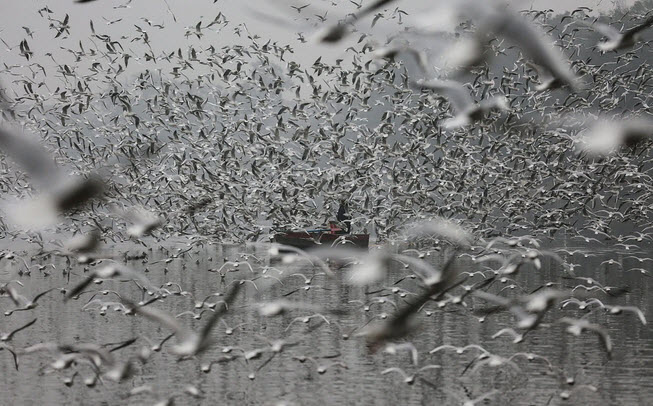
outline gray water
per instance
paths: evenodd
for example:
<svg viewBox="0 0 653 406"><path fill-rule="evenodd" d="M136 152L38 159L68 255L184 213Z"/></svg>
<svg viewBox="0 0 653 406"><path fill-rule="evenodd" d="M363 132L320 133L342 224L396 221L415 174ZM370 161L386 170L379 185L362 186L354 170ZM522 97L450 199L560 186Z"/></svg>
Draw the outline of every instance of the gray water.
<svg viewBox="0 0 653 406"><path fill-rule="evenodd" d="M227 335L225 323L218 324L212 333L217 343L197 359L179 361L169 350L175 339L169 341L144 364L137 363L134 376L118 384L106 379L89 388L82 381L94 375L92 369L83 363L59 372L49 367L56 355L43 352L21 356L17 372L8 351L0 351L0 405L78 404L82 405L153 404L192 385L202 390L201 399L179 394L175 404L214 404L265 405L282 403L305 405L334 404L376 404L383 405L460 404L496 389L496 393L477 404L506 405L649 405L653 396L653 334L649 325L642 325L634 314L610 315L600 309L589 316L590 320L606 327L615 344L612 359L608 359L595 334L584 332L579 338L566 333L564 325L554 322L562 316L579 317L587 313L570 306L549 312L541 326L516 345L509 336L492 337L499 329L515 325L507 312L488 316L483 323L471 310L485 306L479 299L469 296L463 300L467 306L428 304L417 316L418 328L403 340L412 342L419 349L419 366L413 366L408 352L390 353L369 350L364 339L353 334L347 340L342 337L371 318L394 312L391 304L376 304L366 312L360 303L385 294L399 306L411 298L388 290L372 294L318 274L311 282L309 290L300 289L285 299L310 303L331 309L343 307L349 311L343 315L324 313L330 324L317 317L289 325L296 317L313 315L314 311L297 309L278 317L263 318L256 311L255 302L275 299L296 289L309 286L299 275L283 279L283 285L270 279L255 279L256 287L245 281L237 301L223 318L230 328L246 323ZM130 317L109 308L103 317L97 306L81 310L92 294L83 294L78 300L64 301L62 292L55 290L42 297L35 309L0 317L0 331L7 332L37 317L36 324L16 334L8 344L18 349L42 342L77 343L115 343L138 337L136 343L113 354L124 361L155 341L170 335L167 329L138 315ZM157 262L172 255L158 249L131 247L130 252L146 252L148 259L127 261L132 268L147 271L146 276L157 286L173 281L194 296L171 295L151 305L175 314L194 309L194 303L212 292L223 291L230 282L262 275L281 276L267 265L276 267L286 274L300 272L308 276L319 270L303 265L285 265L270 259L265 249L248 246L213 246L194 249L169 263ZM629 287L629 293L613 298L599 292L594 295L606 303L637 306L648 316L653 308L653 301L645 294L650 288L651 278L638 272L624 272L637 266L653 272L652 261L638 262L629 252L606 250L585 258L581 253L565 258L579 265L574 269L578 276L590 276L604 285ZM84 265L67 265L64 258L53 256L32 263L54 264L42 271L32 267L31 274L16 275L25 268L20 260L0 259L0 280L18 279L26 286L19 291L29 297L51 287L70 288L85 277ZM523 357L512 358L516 364L464 369L479 353L471 350L460 354L447 349L431 356L427 352L442 344L459 345L478 344L494 354L506 357L518 352L530 352L547 358L553 366L553 371L541 360L528 361ZM515 279L526 293L549 281L571 288L582 281L562 279L563 273L558 264L546 261L542 269L526 268ZM201 372L200 365L223 355L223 347L234 346L234 355L269 346L265 339L285 339L295 344L276 354L267 351L259 358L246 361L241 357L226 363L214 364L210 373ZM381 283L367 288L372 292L385 287L400 287L409 292L419 292L419 286L411 279L393 285L408 272L399 266ZM141 300L141 294L132 282L106 281L99 285L91 284L90 290L113 289L132 300ZM410 373L428 364L442 365L440 369L425 370L410 386L396 373L381 374L386 368L399 367ZM226 266L225 278L206 270L220 268L227 260L249 262L254 268ZM150 384L160 397L144 394L127 396L131 388ZM347 367L332 365L322 374L313 361L298 362L296 356L314 356L321 367L338 361ZM198 330L205 321L182 315L182 323ZM15 306L8 298L0 298L0 308L3 313ZM504 289L501 295L511 297L522 294L520 288ZM492 293L510 285L510 281L490 287ZM113 294L95 296L106 301L119 301ZM620 261L623 266L600 263L610 258ZM78 372L70 388L63 381ZM479 269L476 264L467 263L469 269ZM596 392L587 389L584 385L594 385ZM565 383L572 376L576 384ZM122 250L110 253L121 257ZM646 250L636 255L646 257Z"/></svg>

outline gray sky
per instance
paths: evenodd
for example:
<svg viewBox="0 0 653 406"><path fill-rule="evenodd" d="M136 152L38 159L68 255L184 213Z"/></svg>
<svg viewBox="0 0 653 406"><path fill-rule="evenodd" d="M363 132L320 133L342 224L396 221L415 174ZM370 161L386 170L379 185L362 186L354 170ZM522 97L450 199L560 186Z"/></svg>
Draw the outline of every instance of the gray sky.
<svg viewBox="0 0 653 406"><path fill-rule="evenodd" d="M71 0L46 1L42 0L24 1L3 1L0 6L0 36L13 50L1 52L3 64L25 64L26 60L20 53L18 45L25 38L34 54L32 61L43 64L49 72L55 68L55 63L44 54L51 53L58 63L74 64L73 56L66 48L78 50L80 39L87 49L93 45L88 41L91 33L89 21L93 20L96 32L110 35L121 42L135 57L130 64L129 73L137 73L139 69L138 55L142 57L144 46L129 42L136 33L135 25L141 26L150 36L155 55L179 49L185 50L191 45L205 49L213 44L216 48L233 44L238 41L232 30L239 24L246 23L250 33L260 35L263 41L270 39L278 41L281 45L290 44L295 52L293 59L301 63L311 63L321 55L325 61L332 62L343 55L345 49L357 41L361 34L351 35L349 41L333 46L320 45L310 40L319 21L317 16L326 14L327 22L331 24L357 8L348 0L316 0L312 1L270 0L194 0L149 0L134 0L124 8L116 8L127 1L99 0L85 4L76 4ZM614 6L614 2L605 0L523 0L514 2L516 9L539 8L552 8L556 11L568 11L578 6L587 6L604 12ZM400 31L404 26L397 25L397 20L387 23L383 19L371 30L372 15L358 23L358 28L369 33L380 41L389 34ZM39 16L38 10L47 5L53 11L52 18L62 20L67 13L70 17L70 37L54 39L56 31L50 28L48 19ZM219 32L215 27L204 31L204 36L200 39L185 36L188 27L192 31L199 20L205 25L213 19L221 11L231 23ZM395 7L399 7L411 16L416 16L433 5L434 0L412 0L399 2L390 6L386 18ZM148 25L141 17L146 17L154 24L165 24L162 30ZM299 42L297 34L301 31L305 33L306 43ZM311 4L299 13L290 6L300 6ZM34 32L32 39L22 27L27 27ZM631 5L636 0L622 0L620 4ZM255 16L255 12L269 16L269 20ZM178 20L175 24L166 4ZM2 75L1 79L5 82L12 80ZM8 49L4 44L0 44L2 50ZM121 34L129 37L120 40Z"/></svg>

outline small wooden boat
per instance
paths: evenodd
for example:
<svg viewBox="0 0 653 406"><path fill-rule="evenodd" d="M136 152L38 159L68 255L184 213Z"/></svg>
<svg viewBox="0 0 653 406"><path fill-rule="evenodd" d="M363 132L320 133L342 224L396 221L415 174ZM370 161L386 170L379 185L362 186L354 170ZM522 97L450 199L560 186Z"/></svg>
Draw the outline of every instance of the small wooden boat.
<svg viewBox="0 0 653 406"><path fill-rule="evenodd" d="M274 242L281 244L287 245L302 249L307 249L317 247L346 246L352 246L360 248L368 248L369 244L369 234L356 234L334 233L328 229L319 229L315 230L285 231L274 234Z"/></svg>

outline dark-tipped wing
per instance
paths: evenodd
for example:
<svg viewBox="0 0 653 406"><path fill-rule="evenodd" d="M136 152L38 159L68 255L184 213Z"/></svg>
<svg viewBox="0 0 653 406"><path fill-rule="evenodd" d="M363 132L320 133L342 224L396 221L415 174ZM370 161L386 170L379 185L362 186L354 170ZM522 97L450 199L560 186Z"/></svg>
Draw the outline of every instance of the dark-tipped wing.
<svg viewBox="0 0 653 406"><path fill-rule="evenodd" d="M333 43L342 40L349 32L347 24L360 19L372 13L378 9L397 0L377 0L368 6L362 9L357 13L353 14L348 18L333 26L326 29L323 33L319 35L319 40L322 42Z"/></svg>
<svg viewBox="0 0 653 406"><path fill-rule="evenodd" d="M604 36L612 40L618 39L622 34L620 31L609 25L604 23L596 22L591 23L583 20L576 20L581 24L591 28L598 32Z"/></svg>
<svg viewBox="0 0 653 406"><path fill-rule="evenodd" d="M17 370L19 369L18 362L18 358L16 352L11 348L5 345L0 345L0 350L4 349L10 352L12 355L14 361L15 369Z"/></svg>
<svg viewBox="0 0 653 406"><path fill-rule="evenodd" d="M129 307L136 313L140 314L151 320L159 323L173 330L178 337L179 341L182 341L192 333L181 325L175 317L164 311L150 307L139 306L126 299L122 299L122 302Z"/></svg>
<svg viewBox="0 0 653 406"><path fill-rule="evenodd" d="M10 338L15 334L29 327L34 324L37 320L37 318L35 318L35 319L9 333L7 336Z"/></svg>
<svg viewBox="0 0 653 406"><path fill-rule="evenodd" d="M224 302L224 306L222 306L214 312L203 327L199 333L200 341L200 345L197 352L201 352L206 349L209 343L207 339L212 329L222 316L227 311L234 301L239 291L241 284L234 284L229 292L225 296Z"/></svg>
<svg viewBox="0 0 653 406"><path fill-rule="evenodd" d="M434 80L414 82L417 86L431 90L441 94L450 102L455 112L459 112L464 110L473 104L473 101L471 97L466 91L462 84L458 82L449 80L440 80L436 79Z"/></svg>
<svg viewBox="0 0 653 406"><path fill-rule="evenodd" d="M522 50L532 61L548 70L552 75L571 87L575 89L579 87L579 81L570 69L568 60L559 52L553 48L553 43L546 36L530 23L519 16L507 12L503 13L498 12L488 18L486 28L497 35L501 36L518 45Z"/></svg>
<svg viewBox="0 0 653 406"><path fill-rule="evenodd" d="M66 294L64 298L65 301L70 299L76 296L83 291L88 286L92 283L95 278L94 274L88 277L82 282L75 287Z"/></svg>
<svg viewBox="0 0 653 406"><path fill-rule="evenodd" d="M40 298L53 290L57 288L51 288L47 290L36 295L32 301L32 303L36 303Z"/></svg>
<svg viewBox="0 0 653 406"><path fill-rule="evenodd" d="M651 16L639 25L632 28L628 30L623 34L625 35L633 35L646 29L653 25L653 16Z"/></svg>

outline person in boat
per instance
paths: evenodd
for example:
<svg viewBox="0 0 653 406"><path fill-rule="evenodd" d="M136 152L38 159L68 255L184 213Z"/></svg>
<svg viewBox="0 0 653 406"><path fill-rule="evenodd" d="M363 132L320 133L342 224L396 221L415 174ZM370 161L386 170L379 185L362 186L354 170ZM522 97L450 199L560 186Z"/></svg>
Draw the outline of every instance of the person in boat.
<svg viewBox="0 0 653 406"><path fill-rule="evenodd" d="M339 222L344 224L346 228L345 233L348 234L351 232L351 217L348 213L348 205L346 201L341 199L339 208L336 217Z"/></svg>

